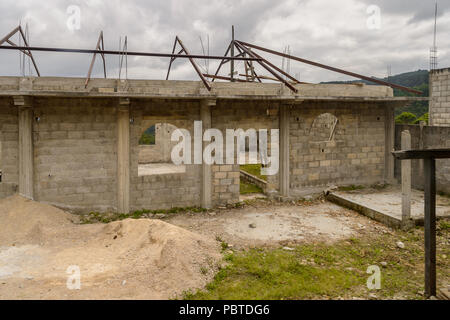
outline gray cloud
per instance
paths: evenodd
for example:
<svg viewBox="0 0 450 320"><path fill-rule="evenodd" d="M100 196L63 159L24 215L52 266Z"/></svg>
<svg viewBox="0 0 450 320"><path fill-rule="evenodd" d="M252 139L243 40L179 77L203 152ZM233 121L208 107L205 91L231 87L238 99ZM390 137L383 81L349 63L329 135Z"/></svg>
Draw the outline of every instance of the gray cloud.
<svg viewBox="0 0 450 320"><path fill-rule="evenodd" d="M260 0L233 1L219 0L178 1L172 0L162 1L76 0L47 1L3 0L0 4L2 15L0 22L0 38L17 25L20 19L23 23L28 22L31 28L31 45L42 46L94 48L100 30L104 31L106 49L118 49L119 37L128 35L129 51L171 52L175 34L179 36L192 53L202 54L199 36L210 38L210 54L222 55L230 40L231 24L235 25L237 38L281 51L288 45L294 55L343 68L368 75L385 76L387 65L391 65L393 74L428 67L434 19L434 1L412 0L406 1L372 0L343 0L339 1L323 0L286 0L282 1ZM91 56L76 54L34 53L42 74L48 76L86 76ZM129 57L128 72L130 78L164 79L169 59ZM450 45L444 42L444 36L450 32L450 2L440 0L438 27L439 67L450 66ZM314 82L348 78L341 75L297 63L291 61L291 74L300 74L300 80ZM18 53L0 51L0 75L19 75ZM198 79L188 61L179 59L175 62L171 79ZM81 10L81 29L72 33L66 26L68 15L65 11L69 5L78 5ZM379 5L381 12L381 30L369 30L366 23L369 15L366 11L370 4ZM108 73L110 77L118 77L118 57L107 56ZM94 76L102 76L101 62L98 58L94 71ZM281 66L281 58L271 56L271 61ZM218 63L210 61L210 73ZM227 67L222 74L229 72ZM203 67L203 61L197 61Z"/></svg>

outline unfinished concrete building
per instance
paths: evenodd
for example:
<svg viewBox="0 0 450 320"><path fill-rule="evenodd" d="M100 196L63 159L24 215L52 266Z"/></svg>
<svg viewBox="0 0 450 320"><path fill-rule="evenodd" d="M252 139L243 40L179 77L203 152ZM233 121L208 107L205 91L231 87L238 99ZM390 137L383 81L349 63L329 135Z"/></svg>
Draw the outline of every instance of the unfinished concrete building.
<svg viewBox="0 0 450 320"><path fill-rule="evenodd" d="M393 182L394 176L394 159L391 153L394 146L394 108L414 99L393 97L392 87L418 93L414 90L268 49L233 39L224 56L192 56L177 36L171 54L126 52L126 55L167 57L170 61L166 80L138 80L90 79L96 55L102 56L106 76L105 54L124 56L125 51L104 51L102 32L94 50L29 47L20 26L0 40L1 49L19 50L31 59L38 77L0 77L0 198L18 192L33 199L76 211L115 211L125 213L138 209L158 209L193 206L209 207L238 202L240 191L240 168L238 159L232 164L214 164L198 163L176 166L168 159L174 143L168 139L176 128L183 128L194 138L194 122L201 119L204 129L215 128L225 136L225 129L279 129L279 169L276 174L268 176L265 190L269 196L290 199L321 191L329 185ZM299 81L255 52L261 51L376 83L379 86L323 84L307 84ZM32 54L32 50L83 53L94 54L86 79L41 77ZM172 61L179 58L187 58L202 81L168 81ZM214 75L202 73L193 58L218 59L222 62ZM19 47L8 40L17 33L23 37L25 46ZM245 74L234 73L234 63L239 59L245 64ZM230 77L219 75L220 67L230 62ZM155 138L148 143L142 143L144 132L151 132ZM270 77L257 73L254 64L268 72ZM279 83L262 83L263 79L273 81ZM208 144L200 141L200 150ZM231 82L213 82L217 79ZM182 49L175 54L177 45ZM7 42L12 46L1 45Z"/></svg>
<svg viewBox="0 0 450 320"><path fill-rule="evenodd" d="M0 198L18 192L39 201L78 211L111 210L122 212L145 208L149 209L194 206L210 207L239 201L239 165L187 165L179 172L154 172L138 171L143 158L139 140L144 130L155 124L167 124L192 131L195 120L203 120L203 128L251 128L280 129L280 169L278 174L268 178L268 193L284 197L295 197L320 190L330 184L365 184L392 180L394 160L390 153L394 143L394 108L407 102L404 98L394 98L390 87L378 86L344 85L296 85L300 94L295 94L280 84L258 83L214 83L211 91L205 90L199 81L149 81L129 80L126 91L121 91L121 83L116 80L93 79L85 89L83 79L1 77L0 82L0 167L3 175L0 184Z"/></svg>

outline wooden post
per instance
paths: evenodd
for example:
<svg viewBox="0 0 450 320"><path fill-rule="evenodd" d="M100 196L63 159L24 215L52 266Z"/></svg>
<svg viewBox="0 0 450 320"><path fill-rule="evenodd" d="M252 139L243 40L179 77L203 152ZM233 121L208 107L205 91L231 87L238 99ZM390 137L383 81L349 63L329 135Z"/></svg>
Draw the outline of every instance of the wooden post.
<svg viewBox="0 0 450 320"><path fill-rule="evenodd" d="M450 148L444 148L442 149L425 149L393 151L393 153L396 158L401 160L412 159L424 159L424 180L425 198L424 210L425 248L425 297L436 296L436 178L435 180L436 159L450 159Z"/></svg>
<svg viewBox="0 0 450 320"><path fill-rule="evenodd" d="M117 168L118 172L117 185L118 198L117 209L119 213L129 213L130 207L130 117L129 106L130 102L128 98L122 99L122 97L119 101L117 116Z"/></svg>
<svg viewBox="0 0 450 320"><path fill-rule="evenodd" d="M402 224L406 227L408 227L411 216L411 160L405 160L401 162L401 169L402 191ZM411 150L411 136L409 131L406 130L401 132L401 146L402 150Z"/></svg>
<svg viewBox="0 0 450 320"><path fill-rule="evenodd" d="M436 295L436 206L436 192L435 169L435 158L424 158L424 169L425 207L425 217L424 221L425 237L425 295L428 297Z"/></svg>

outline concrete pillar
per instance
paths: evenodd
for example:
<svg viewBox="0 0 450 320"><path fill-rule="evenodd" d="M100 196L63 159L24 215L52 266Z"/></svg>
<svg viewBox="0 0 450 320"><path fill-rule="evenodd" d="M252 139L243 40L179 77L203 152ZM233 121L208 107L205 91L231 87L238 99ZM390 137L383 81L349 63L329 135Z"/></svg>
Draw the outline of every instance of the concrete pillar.
<svg viewBox="0 0 450 320"><path fill-rule="evenodd" d="M19 147L19 194L32 199L34 198L34 170L33 137L32 127L33 125L33 116L32 101L30 97L22 96L14 97L14 103L18 108Z"/></svg>
<svg viewBox="0 0 450 320"><path fill-rule="evenodd" d="M130 209L130 109L129 111L130 102L128 98L121 98L118 103L117 122L117 168L118 172L117 181L117 188L118 196L117 209L119 213L129 213Z"/></svg>
<svg viewBox="0 0 450 320"><path fill-rule="evenodd" d="M202 171L201 206L204 208L212 208L212 166L207 164L202 160ZM203 128L203 132L208 129L211 128L212 124L211 107L216 105L216 100L207 99L203 99L200 103L200 115L202 123ZM202 150L204 150L208 143L203 141L203 146Z"/></svg>
<svg viewBox="0 0 450 320"><path fill-rule="evenodd" d="M290 194L290 180L289 157L289 153L290 145L289 147L290 121L290 106L281 104L280 106L279 119L279 127L280 131L279 136L280 141L279 166L279 179L280 195L284 198L288 198Z"/></svg>
<svg viewBox="0 0 450 320"><path fill-rule="evenodd" d="M409 222L411 215L411 160L403 160L401 163L401 168L402 190L402 222L405 224ZM411 150L411 136L409 131L407 130L401 132L401 150Z"/></svg>
<svg viewBox="0 0 450 320"><path fill-rule="evenodd" d="M395 140L395 125L394 106L390 104L386 104L385 115L385 179L386 183L394 183L394 171L395 159L391 152L394 150Z"/></svg>

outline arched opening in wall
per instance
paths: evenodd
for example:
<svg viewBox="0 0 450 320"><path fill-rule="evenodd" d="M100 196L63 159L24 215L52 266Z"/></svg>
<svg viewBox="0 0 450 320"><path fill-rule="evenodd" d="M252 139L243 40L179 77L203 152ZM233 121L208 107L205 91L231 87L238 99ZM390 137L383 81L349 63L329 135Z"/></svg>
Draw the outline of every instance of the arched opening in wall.
<svg viewBox="0 0 450 320"><path fill-rule="evenodd" d="M139 140L139 145L155 145L156 135L155 131L156 129L156 125L151 125L151 126L147 128L141 136Z"/></svg>
<svg viewBox="0 0 450 320"><path fill-rule="evenodd" d="M171 137L174 130L178 129L176 126L169 123L160 122L143 126L143 131L139 139L138 174L140 176L179 173L183 173L187 171L184 165L175 165L171 159L171 154L172 148L178 143L171 141Z"/></svg>
<svg viewBox="0 0 450 320"><path fill-rule="evenodd" d="M335 139L336 132L336 128L339 122L337 117L330 113L324 113L316 117L313 122L310 129L309 138L309 142L329 142Z"/></svg>

